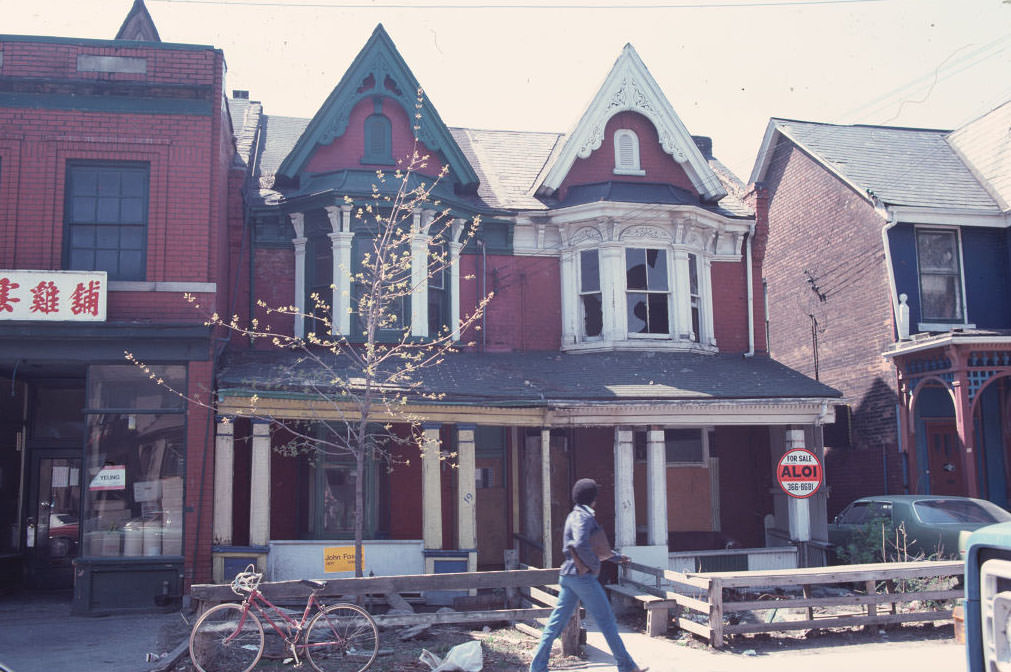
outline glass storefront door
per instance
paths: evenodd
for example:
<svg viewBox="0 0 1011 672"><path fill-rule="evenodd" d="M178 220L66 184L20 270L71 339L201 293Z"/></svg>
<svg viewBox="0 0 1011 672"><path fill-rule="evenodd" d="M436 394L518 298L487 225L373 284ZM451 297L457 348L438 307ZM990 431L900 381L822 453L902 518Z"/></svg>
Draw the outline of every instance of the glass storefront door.
<svg viewBox="0 0 1011 672"><path fill-rule="evenodd" d="M52 450L36 450L32 455L30 497L23 528L25 532L25 553L28 583L32 587L42 589L66 589L73 587L73 573L72 562L78 553L80 533L81 477L81 464L80 451Z"/></svg>

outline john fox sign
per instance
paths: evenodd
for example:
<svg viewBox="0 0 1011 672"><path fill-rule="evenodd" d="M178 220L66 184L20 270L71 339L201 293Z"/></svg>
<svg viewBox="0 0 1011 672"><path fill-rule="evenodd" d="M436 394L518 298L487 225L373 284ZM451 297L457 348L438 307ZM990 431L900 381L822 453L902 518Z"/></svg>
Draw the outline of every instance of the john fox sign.
<svg viewBox="0 0 1011 672"><path fill-rule="evenodd" d="M805 449L799 448L787 451L780 459L777 466L777 481L786 494L798 498L807 498L816 493L823 483L824 475L822 464L814 453Z"/></svg>

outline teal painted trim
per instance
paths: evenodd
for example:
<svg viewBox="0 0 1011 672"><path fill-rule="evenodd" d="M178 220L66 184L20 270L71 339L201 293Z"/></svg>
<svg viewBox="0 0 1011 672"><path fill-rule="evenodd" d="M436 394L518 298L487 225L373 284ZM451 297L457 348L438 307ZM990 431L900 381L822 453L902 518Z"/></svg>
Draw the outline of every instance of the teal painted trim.
<svg viewBox="0 0 1011 672"><path fill-rule="evenodd" d="M421 87L384 28L379 24L340 81L317 112L300 138L278 169L277 174L293 180L302 171L317 145L327 145L346 131L352 109L361 101L379 95L398 102L410 120L415 119L416 92ZM480 180L427 96L422 100L421 123L418 137L429 149L442 153L454 176L462 184L475 189ZM371 76L375 79L375 87L359 93L362 82ZM388 76L400 87L398 91L387 89L384 82Z"/></svg>
<svg viewBox="0 0 1011 672"><path fill-rule="evenodd" d="M126 48L172 50L195 51L213 51L217 53L223 53L223 51L210 45L189 44L183 43L152 42L128 40L110 40L48 36L16 35L0 34L0 42L13 42L59 44L104 48Z"/></svg>
<svg viewBox="0 0 1011 672"><path fill-rule="evenodd" d="M0 106L10 108L74 110L89 112L102 112L202 116L211 116L215 110L210 101L108 96L86 96L35 94L19 94L1 93L0 98Z"/></svg>

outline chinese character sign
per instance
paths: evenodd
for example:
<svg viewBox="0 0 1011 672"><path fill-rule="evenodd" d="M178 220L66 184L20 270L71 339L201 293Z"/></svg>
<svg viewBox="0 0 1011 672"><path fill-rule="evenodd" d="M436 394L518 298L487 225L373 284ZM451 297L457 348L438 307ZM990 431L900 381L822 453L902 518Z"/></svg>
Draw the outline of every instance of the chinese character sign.
<svg viewBox="0 0 1011 672"><path fill-rule="evenodd" d="M26 270L0 270L0 320L41 321L105 321L107 301L107 274L103 271L48 271Z"/></svg>

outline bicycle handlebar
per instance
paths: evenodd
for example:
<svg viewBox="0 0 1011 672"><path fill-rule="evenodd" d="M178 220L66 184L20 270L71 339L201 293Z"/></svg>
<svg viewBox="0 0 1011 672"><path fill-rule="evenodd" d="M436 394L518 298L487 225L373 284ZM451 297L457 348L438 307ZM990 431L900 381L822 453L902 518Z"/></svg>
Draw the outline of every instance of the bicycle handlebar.
<svg viewBox="0 0 1011 672"><path fill-rule="evenodd" d="M231 584L231 590L237 595L241 596L249 594L257 589L263 577L263 573L256 572L254 564L249 564L245 571L238 573L233 580Z"/></svg>

